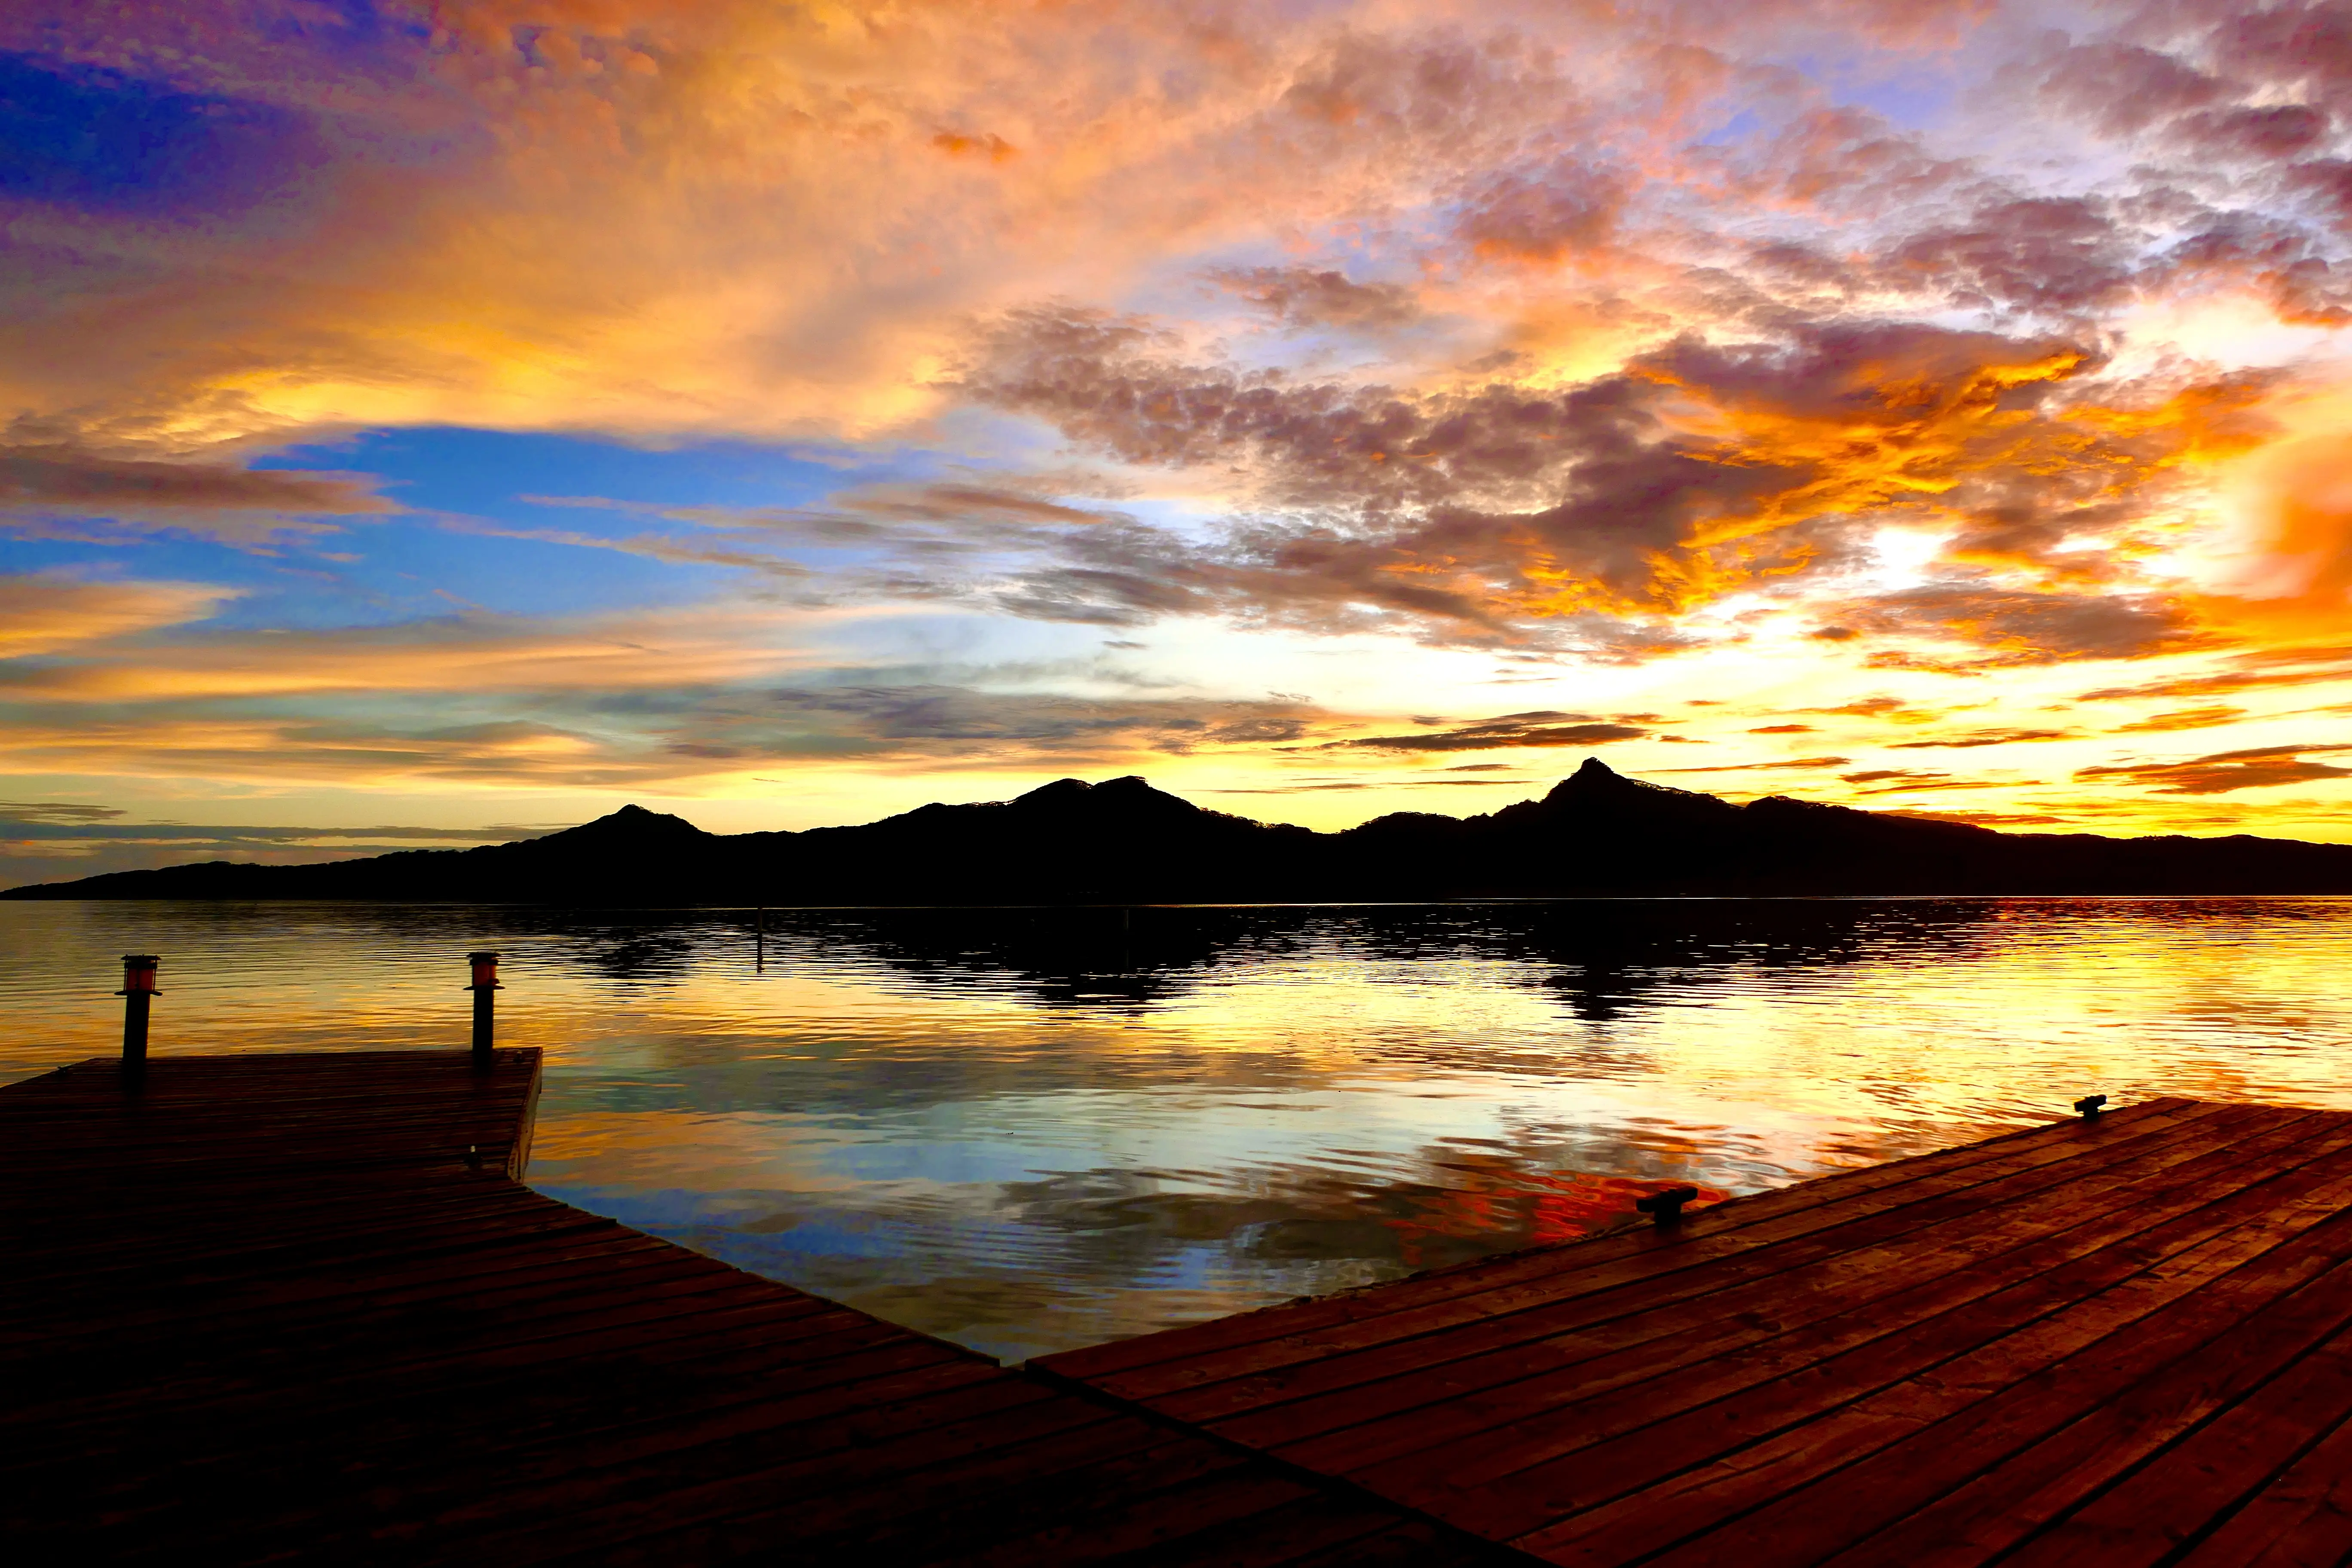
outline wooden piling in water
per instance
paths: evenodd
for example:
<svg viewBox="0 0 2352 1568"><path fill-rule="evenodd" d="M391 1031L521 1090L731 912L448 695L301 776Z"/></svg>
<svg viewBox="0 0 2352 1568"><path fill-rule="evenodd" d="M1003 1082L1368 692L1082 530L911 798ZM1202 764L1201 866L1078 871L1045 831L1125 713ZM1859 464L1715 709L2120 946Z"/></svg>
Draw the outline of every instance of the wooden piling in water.
<svg viewBox="0 0 2352 1568"><path fill-rule="evenodd" d="M147 1059L152 1000L157 994L158 956L148 954L126 954L122 956L123 985L119 994L125 1001L121 1058L125 1084L137 1083Z"/></svg>
<svg viewBox="0 0 2352 1568"><path fill-rule="evenodd" d="M502 988L497 975L500 956L497 952L478 951L467 954L471 978L467 988L472 994L472 1029L471 1050L473 1065L479 1070L488 1070L494 1049L494 1004L496 992Z"/></svg>

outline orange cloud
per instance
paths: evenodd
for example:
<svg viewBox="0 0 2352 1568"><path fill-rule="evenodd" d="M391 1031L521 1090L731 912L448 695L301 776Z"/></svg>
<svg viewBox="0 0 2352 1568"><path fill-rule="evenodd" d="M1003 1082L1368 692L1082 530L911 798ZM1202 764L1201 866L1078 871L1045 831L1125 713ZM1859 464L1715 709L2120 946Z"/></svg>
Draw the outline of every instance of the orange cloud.
<svg viewBox="0 0 2352 1568"><path fill-rule="evenodd" d="M60 653L135 634L204 619L237 595L236 590L194 584L90 582L48 574L0 574L0 660Z"/></svg>
<svg viewBox="0 0 2352 1568"><path fill-rule="evenodd" d="M2170 763L2130 763L2078 769L2077 779L2122 779L2153 788L2162 794L2205 795L2352 776L2352 770L2305 759L2303 753L2328 753L2352 751L2352 744L2304 744L2243 748Z"/></svg>
<svg viewBox="0 0 2352 1568"><path fill-rule="evenodd" d="M761 637L772 616L707 609L688 616L625 617L571 626L473 616L320 632L229 632L185 635L167 641L103 646L112 632L87 631L67 651L71 657L33 668L0 670L0 697L17 701L112 703L364 692L480 692L522 690L621 690L724 683L806 662L807 654ZM226 595L190 590L127 605L114 614L189 616L185 611ZM163 620L122 621L122 631L168 624ZM66 619L67 629L96 623Z"/></svg>
<svg viewBox="0 0 2352 1568"><path fill-rule="evenodd" d="M1651 770L1664 773L1717 773L1753 771L1810 771L1832 768L1848 763L1852 759L1837 754L1776 761L1705 767Z"/></svg>
<svg viewBox="0 0 2352 1568"><path fill-rule="evenodd" d="M340 719L178 717L152 713L131 721L80 715L62 724L0 718L0 742L16 772L215 780L282 787L303 783L382 788L516 786L621 788L708 773L708 768L682 768L655 749L618 745L593 734L530 721L497 721L407 732Z"/></svg>
<svg viewBox="0 0 2352 1568"><path fill-rule="evenodd" d="M2074 737L2078 731L2049 729L1993 729L1926 739L1889 743L1891 749L1974 749L2016 743L2060 741Z"/></svg>
<svg viewBox="0 0 2352 1568"><path fill-rule="evenodd" d="M0 506L79 511L259 511L341 515L386 512L391 504L373 493L365 478L280 470L253 470L197 462L173 462L115 457L58 443L0 446Z"/></svg>
<svg viewBox="0 0 2352 1568"><path fill-rule="evenodd" d="M2117 727L2114 733L2172 731L2226 724L2244 716L2245 710L2225 705L2213 705L2200 708L2173 710L2150 716Z"/></svg>
<svg viewBox="0 0 2352 1568"><path fill-rule="evenodd" d="M1539 711L1514 715L1455 729L1416 734L1362 737L1324 742L1322 749L1352 748L1406 753L1436 752L1532 747L1585 746L1646 737L1649 731L1624 723L1593 721L1590 715Z"/></svg>
<svg viewBox="0 0 2352 1568"><path fill-rule="evenodd" d="M2286 687L2352 681L2352 644L2290 645L2236 653L2221 661L2220 668L2198 674L2174 676L2131 686L2101 688L2081 693L2080 700L2107 700L2140 698L2179 698L2221 695L2273 687Z"/></svg>

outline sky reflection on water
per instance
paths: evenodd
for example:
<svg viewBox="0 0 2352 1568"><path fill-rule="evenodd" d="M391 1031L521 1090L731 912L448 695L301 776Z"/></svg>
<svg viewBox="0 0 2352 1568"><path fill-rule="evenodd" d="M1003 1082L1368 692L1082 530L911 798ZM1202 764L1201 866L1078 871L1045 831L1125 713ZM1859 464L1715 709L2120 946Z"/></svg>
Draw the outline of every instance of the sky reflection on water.
<svg viewBox="0 0 2352 1568"><path fill-rule="evenodd" d="M577 913L516 907L0 903L0 1073L11 1078L116 1048L115 954L138 949L165 954L155 1050L375 1048L464 1043L464 951L487 942L507 952L500 1042L545 1047L549 1067L530 1181L554 1195L928 1331L1014 1359L1572 1235L1626 1216L1633 1194L1672 1181L1734 1194L1927 1150L2055 1115L2084 1091L2352 1106L2343 1062L2352 1041L2352 900L1603 900L1534 905L1083 910L770 911L763 945L749 911Z"/></svg>

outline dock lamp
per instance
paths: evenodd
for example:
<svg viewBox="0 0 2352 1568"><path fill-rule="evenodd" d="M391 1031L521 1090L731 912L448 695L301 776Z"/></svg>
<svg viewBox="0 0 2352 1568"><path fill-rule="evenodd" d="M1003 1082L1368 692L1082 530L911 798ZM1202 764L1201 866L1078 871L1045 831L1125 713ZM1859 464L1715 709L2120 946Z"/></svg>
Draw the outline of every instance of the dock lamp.
<svg viewBox="0 0 2352 1568"><path fill-rule="evenodd" d="M126 999L121 1061L127 1073L135 1074L143 1070L147 1055L151 1000L159 994L157 984L158 956L146 954L123 954L123 988L116 994Z"/></svg>
<svg viewBox="0 0 2352 1568"><path fill-rule="evenodd" d="M474 952L467 954L472 977L467 987L473 994L472 1058L475 1068L486 1069L491 1065L494 1032L494 993L501 987L497 975L499 954L495 952Z"/></svg>

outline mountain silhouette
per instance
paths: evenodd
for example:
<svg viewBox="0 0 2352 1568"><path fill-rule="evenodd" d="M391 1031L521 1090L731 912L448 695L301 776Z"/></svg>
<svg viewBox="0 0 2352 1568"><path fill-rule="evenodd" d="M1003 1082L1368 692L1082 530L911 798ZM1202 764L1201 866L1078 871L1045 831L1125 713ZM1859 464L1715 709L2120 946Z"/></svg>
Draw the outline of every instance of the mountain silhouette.
<svg viewBox="0 0 2352 1568"><path fill-rule="evenodd" d="M467 850L416 850L298 868L214 862L15 889L4 898L351 899L632 905L717 904L834 905L1307 901L1508 896L1817 894L2169 894L2352 892L2352 847L2243 837L2109 838L2088 835L2022 835L1774 796L1737 805L1703 794L1629 779L1592 758L1540 798L1465 818L1401 812L1328 835L1211 811L1129 776L1094 784L1063 778L1005 802L925 806L864 826L722 836L635 805L545 837Z"/></svg>

